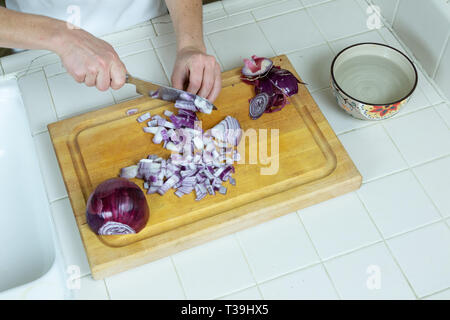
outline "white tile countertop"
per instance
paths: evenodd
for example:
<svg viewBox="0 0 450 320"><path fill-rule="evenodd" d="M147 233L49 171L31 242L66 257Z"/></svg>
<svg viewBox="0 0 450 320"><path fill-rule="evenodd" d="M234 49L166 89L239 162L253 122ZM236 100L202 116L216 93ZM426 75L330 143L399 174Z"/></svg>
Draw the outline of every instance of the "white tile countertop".
<svg viewBox="0 0 450 320"><path fill-rule="evenodd" d="M366 28L367 4L364 0L253 0L249 1L226 0L204 6L205 19L204 28L208 52L216 56L223 70L241 66L243 57L286 54L304 81L308 83L313 96L363 176L364 183L360 190L268 222L99 281L92 280L85 254L46 126L52 122L133 98L137 95L128 85L120 90L103 92L77 84L65 71L54 54L41 51L26 51L0 60L0 74L17 75L28 116L60 245L66 265L78 265L81 270L81 287L71 291L76 299L417 299L450 299L450 104L443 97L434 83L419 69L419 85L410 103L394 118L380 122L370 122L353 119L338 107L329 87L329 66L334 55L344 47L357 42L367 41L387 43L411 55L410 51L399 42L388 26L373 31ZM131 29L103 37L115 46L131 74L168 85L175 56L175 40L169 16L164 16Z"/></svg>

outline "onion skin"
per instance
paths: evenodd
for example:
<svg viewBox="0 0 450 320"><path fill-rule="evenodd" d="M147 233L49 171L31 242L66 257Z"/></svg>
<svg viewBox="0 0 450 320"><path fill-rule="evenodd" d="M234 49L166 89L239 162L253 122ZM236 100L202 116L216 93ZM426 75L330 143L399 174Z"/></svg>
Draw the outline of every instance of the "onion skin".
<svg viewBox="0 0 450 320"><path fill-rule="evenodd" d="M259 95L266 94L269 98L265 112L268 113L279 111L285 107L285 105L289 103L288 97L298 93L298 83L304 84L306 83L301 82L289 71L281 68L272 64L266 63L266 68L261 67L264 61L270 61L269 59L252 56L252 59L244 59L244 66L241 70L241 80L246 83L254 86L256 96L253 98L259 97L255 100L251 99L249 104L255 103L255 101L261 100ZM252 109L252 105L250 105L250 117L254 120L258 118L259 112L255 112Z"/></svg>
<svg viewBox="0 0 450 320"><path fill-rule="evenodd" d="M87 204L86 214L87 222L91 229L97 234L103 235L122 234L137 233L145 227L149 218L149 208L144 194L140 188L134 183L124 178L115 178L104 181L100 184L89 197Z"/></svg>

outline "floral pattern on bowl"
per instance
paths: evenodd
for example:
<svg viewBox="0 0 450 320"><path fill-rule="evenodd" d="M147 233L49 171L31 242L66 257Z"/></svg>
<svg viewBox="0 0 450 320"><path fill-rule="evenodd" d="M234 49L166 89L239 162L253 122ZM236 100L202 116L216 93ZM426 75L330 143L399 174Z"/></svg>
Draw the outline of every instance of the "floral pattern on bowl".
<svg viewBox="0 0 450 320"><path fill-rule="evenodd" d="M356 101L346 95L336 87L332 80L331 86L335 97L339 106L348 113L354 117L358 119L365 120L381 120L389 118L393 116L398 113L403 106L407 103L410 97L407 98L399 102L394 104L382 105L374 105L364 104Z"/></svg>

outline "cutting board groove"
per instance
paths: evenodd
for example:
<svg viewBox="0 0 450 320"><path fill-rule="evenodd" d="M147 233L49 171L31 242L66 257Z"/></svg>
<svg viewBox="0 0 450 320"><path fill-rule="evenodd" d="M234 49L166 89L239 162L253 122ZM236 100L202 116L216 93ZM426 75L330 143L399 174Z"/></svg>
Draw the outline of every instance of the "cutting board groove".
<svg viewBox="0 0 450 320"><path fill-rule="evenodd" d="M212 127L227 115L231 115L240 120L243 130L255 130L259 135L261 129L268 129L268 137L277 129L279 133L279 148L277 153L269 155L274 159L279 159L278 168L275 175L261 175L261 169L269 166L261 164L260 156L257 164L237 164L235 177L237 181L237 187L229 186L227 196L208 197L199 202L194 201L194 194L187 195L180 199L170 192L163 197L156 195L147 195L150 211L150 220L140 234L123 236L96 236L86 224L85 207L89 195L100 182L117 175L121 167L131 165L150 154L166 156L170 153L151 143L151 135L144 133L135 118L148 110L153 114L162 114L165 109L174 110L173 106L162 101L140 98L64 120L49 125L49 130L94 278L98 279L171 254L196 245L356 189L361 185L361 176L320 111L305 86L301 86L298 95L291 97L290 102L281 112L264 115L255 122L248 117L248 100L253 94L252 87L241 82L239 68L223 73L223 89L216 103L219 109L210 115L199 115L204 129ZM285 55L273 58L275 64L289 70L298 76ZM138 115L126 116L126 110L138 107ZM262 147L246 139L246 149ZM142 187L142 180L132 180ZM271 150L270 142L266 149Z"/></svg>

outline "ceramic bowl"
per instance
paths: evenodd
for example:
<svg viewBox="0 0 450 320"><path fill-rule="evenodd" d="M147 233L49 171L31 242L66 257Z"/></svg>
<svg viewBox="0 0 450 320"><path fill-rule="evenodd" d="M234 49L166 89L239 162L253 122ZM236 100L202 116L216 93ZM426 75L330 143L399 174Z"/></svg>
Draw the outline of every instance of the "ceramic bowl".
<svg viewBox="0 0 450 320"><path fill-rule="evenodd" d="M361 43L343 49L334 59L331 68L332 79L331 83L334 94L340 107L355 118L366 120L382 120L397 114L410 98L417 85L418 79L417 71L411 60L404 54L398 50L387 45L375 43Z"/></svg>

